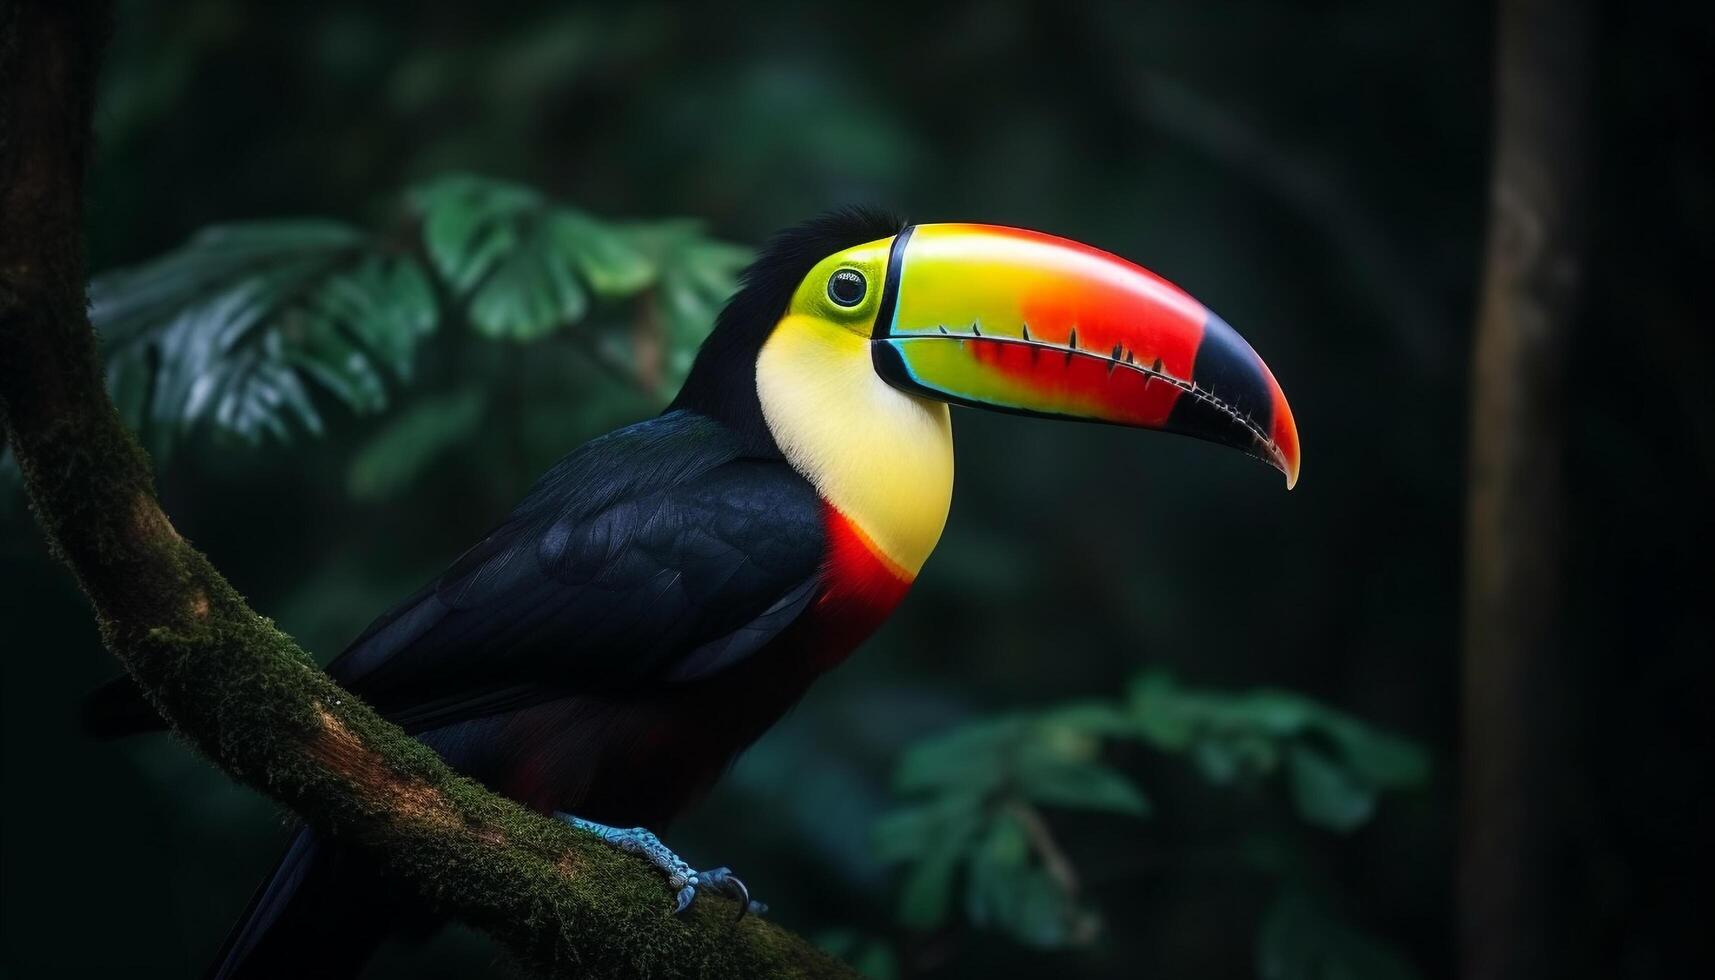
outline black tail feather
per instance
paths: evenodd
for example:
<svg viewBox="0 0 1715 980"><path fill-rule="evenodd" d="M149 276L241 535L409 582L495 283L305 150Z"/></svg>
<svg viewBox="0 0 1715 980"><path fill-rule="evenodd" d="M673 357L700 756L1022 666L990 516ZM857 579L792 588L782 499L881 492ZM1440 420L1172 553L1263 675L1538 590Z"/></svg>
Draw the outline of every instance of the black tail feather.
<svg viewBox="0 0 1715 980"><path fill-rule="evenodd" d="M278 980L306 978L345 980L358 976L380 940L406 927L413 934L426 934L435 921L423 905L394 883L383 879L374 863L359 853L319 837L306 828L300 828L272 875L262 884L224 942L207 974L208 980ZM130 677L121 675L93 690L82 701L82 728L91 736L108 739L166 729L166 724Z"/></svg>
<svg viewBox="0 0 1715 980"><path fill-rule="evenodd" d="M397 885L382 878L371 861L356 852L329 841L304 828L299 830L272 876L262 885L228 936L207 975L210 980L280 980L302 978L344 980L358 976L379 942L404 924L408 915L420 908ZM426 921L420 910L416 919Z"/></svg>

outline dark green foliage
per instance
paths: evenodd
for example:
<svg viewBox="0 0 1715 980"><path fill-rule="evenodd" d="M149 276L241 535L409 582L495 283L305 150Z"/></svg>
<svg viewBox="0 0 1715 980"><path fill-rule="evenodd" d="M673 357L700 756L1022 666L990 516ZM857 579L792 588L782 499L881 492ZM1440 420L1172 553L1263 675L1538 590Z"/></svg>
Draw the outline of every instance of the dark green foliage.
<svg viewBox="0 0 1715 980"><path fill-rule="evenodd" d="M908 865L898 904L898 920L910 930L934 929L948 922L962 888L964 917L975 927L998 929L1024 944L1047 949L1089 943L1099 934L1095 913L1081 900L1077 879L1038 808L1147 817L1152 806L1130 775L1103 760L1105 752L1122 742L1138 742L1192 767L1205 779L1220 786L1244 786L1280 773L1301 820L1318 828L1346 832L1370 820L1381 792L1421 788L1429 771L1423 750L1300 695L1268 690L1234 693L1184 688L1162 673L1140 676L1123 704L1088 702L968 724L916 744L899 760L893 790L909 802L878 820L873 837L880 858ZM1259 940L1259 957L1294 962L1308 954L1275 952L1280 943L1274 913ZM1358 939L1329 927L1327 944L1357 949ZM1279 861L1257 861L1267 870L1288 874ZM1279 977L1344 976L1299 972L1266 974ZM1308 933L1299 939L1311 948L1321 941Z"/></svg>
<svg viewBox="0 0 1715 980"><path fill-rule="evenodd" d="M1014 940L1032 947L1047 949L1087 943L1095 936L1099 924L1093 913L1079 904L1065 880L1058 879L1043 865L1042 856L1017 810L1009 808L996 813L970 853L963 910L973 926L1008 932Z"/></svg>
<svg viewBox="0 0 1715 980"><path fill-rule="evenodd" d="M410 203L420 222L425 252L473 327L482 336L526 342L536 340L584 320L594 304L642 297L639 329L658 330L666 347L664 369L633 363L629 368L651 387L671 387L681 380L720 306L733 291L737 272L750 260L750 251L708 239L694 221L607 224L575 209L555 204L529 187L471 176L450 176L412 190ZM664 315L664 324L646 321Z"/></svg>
<svg viewBox="0 0 1715 980"><path fill-rule="evenodd" d="M1048 948L1086 941L1094 935L1094 920L1052 863L1060 858L1044 851L1045 841L1030 832L1041 824L1037 806L1144 817L1150 803L1127 775L1101 761L1103 742L1120 718L1091 704L1066 708L975 723L912 746L895 769L894 790L913 802L884 816L876 825L874 836L880 858L909 865L899 904L900 923L915 929L932 929L947 921L962 879L965 915L976 925L996 928L1029 945Z"/></svg>
<svg viewBox="0 0 1715 980"><path fill-rule="evenodd" d="M102 339L110 397L156 458L164 462L183 438L199 431L255 444L289 441L295 432L323 435L328 404L357 415L385 412L417 378L418 350L444 322L467 325L477 337L533 345L579 326L578 355L658 402L677 389L751 252L707 237L696 221L608 222L559 204L527 186L456 174L408 190L396 230L380 235L325 218L212 225L158 259L97 276L90 285L91 319ZM357 499L375 500L398 491L447 448L467 440L489 411L476 391L455 377L453 384L374 436L353 462L348 487ZM0 452L0 492L10 499L17 474L10 453ZM587 408L592 400L560 385L553 397L573 395L571 411Z"/></svg>
<svg viewBox="0 0 1715 980"><path fill-rule="evenodd" d="M326 427L317 402L327 398L355 414L386 410L395 389L411 381L418 347L450 315L485 338L531 344L600 314L611 325L618 302L637 302L629 315L656 351L640 354L606 335L589 335L587 353L653 391L672 391L732 289L749 251L708 239L693 222L611 223L556 203L528 187L462 174L438 179L408 191L402 232L377 236L328 220L284 220L209 227L160 259L100 276L91 285L91 317L104 340L110 391L123 416L161 456L183 435L202 427L255 443L269 437L285 441L295 428L320 435ZM475 410L468 401L440 401L441 412L427 408L395 433L422 459L430 441L468 434Z"/></svg>
<svg viewBox="0 0 1715 980"><path fill-rule="evenodd" d="M1296 693L1266 689L1236 694L1184 689L1165 674L1151 673L1139 678L1132 686L1127 707L1135 736L1164 752L1187 756L1205 778L1221 785L1283 774L1300 815L1308 822L1335 831L1349 831L1369 820L1381 791L1420 787L1429 775L1425 751L1406 740L1377 731L1351 717Z"/></svg>
<svg viewBox="0 0 1715 980"><path fill-rule="evenodd" d="M164 453L178 436L204 425L255 443L267 436L285 439L294 425L318 435L325 426L310 393L316 387L355 412L376 412L387 406L389 379L408 379L417 343L437 327L438 313L430 280L414 257L383 252L359 230L337 222L304 220L216 226L201 231L179 249L149 263L97 277L90 287L92 319L104 341L110 391L126 422L146 432L156 453Z"/></svg>
<svg viewBox="0 0 1715 980"><path fill-rule="evenodd" d="M651 315L659 316L665 343L663 391L673 391L687 374L702 339L708 333L715 315L733 291L737 274L752 258L750 251L706 236L698 223L689 220L633 224L626 229L633 246L650 258L656 270L655 293L657 304Z"/></svg>
<svg viewBox="0 0 1715 980"><path fill-rule="evenodd" d="M453 176L417 188L409 197L421 222L425 251L453 295L465 300L471 325L486 337L532 340L584 319L592 292L611 298L629 296L655 278L651 263L620 236L573 209L552 206L536 192L521 186L469 176Z"/></svg>

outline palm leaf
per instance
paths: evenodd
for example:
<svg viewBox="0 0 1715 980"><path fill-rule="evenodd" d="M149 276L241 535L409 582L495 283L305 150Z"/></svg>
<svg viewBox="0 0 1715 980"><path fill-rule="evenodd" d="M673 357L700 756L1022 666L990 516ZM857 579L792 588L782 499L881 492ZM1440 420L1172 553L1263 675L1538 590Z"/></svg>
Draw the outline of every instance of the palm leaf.
<svg viewBox="0 0 1715 980"><path fill-rule="evenodd" d="M325 430L323 413L331 403L357 414L385 411L398 384L409 381L418 345L437 327L443 302L449 302L480 336L527 344L596 318L659 329L664 356L647 365L610 330L585 332L588 353L647 388L682 378L750 253L708 238L694 223L614 224L552 201L529 187L462 174L425 183L405 195L420 253L333 220L278 220L214 226L201 231L178 249L140 265L103 274L91 284L92 319L105 340L109 388L117 406L159 456L190 431L205 430L255 443ZM628 319L615 304L647 298Z"/></svg>
<svg viewBox="0 0 1715 980"><path fill-rule="evenodd" d="M354 228L332 221L277 221L208 227L177 250L151 262L102 276L91 284L91 317L106 341L109 387L128 422L142 429L156 452L167 451L177 436L204 427L255 443L268 436L284 440L296 429L320 434L324 426L314 397L318 391L356 412L376 412L387 406L387 376L407 377L417 342L436 327L437 311L432 286L415 258L379 252L371 240Z"/></svg>
<svg viewBox="0 0 1715 980"><path fill-rule="evenodd" d="M654 284L660 271L658 263L618 230L578 210L553 203L528 187L479 177L461 175L442 178L414 190L409 197L422 223L426 252L455 298L464 304L472 326L484 336L522 341L538 339L581 322L591 310L591 298L614 299L632 296Z"/></svg>

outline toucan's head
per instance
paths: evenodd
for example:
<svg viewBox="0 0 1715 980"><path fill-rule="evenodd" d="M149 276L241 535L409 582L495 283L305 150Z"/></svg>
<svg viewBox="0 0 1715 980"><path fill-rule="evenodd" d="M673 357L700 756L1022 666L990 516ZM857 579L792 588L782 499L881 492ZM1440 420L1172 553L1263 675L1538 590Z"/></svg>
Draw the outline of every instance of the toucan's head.
<svg viewBox="0 0 1715 980"><path fill-rule="evenodd" d="M751 371L732 365L719 370L755 378L755 386L792 386L793 412L838 411L833 404L878 381L912 397L1026 415L1098 422L1176 432L1226 445L1273 465L1292 487L1299 472L1299 442L1291 410L1278 383L1258 355L1224 320L1169 282L1122 258L1079 243L1032 231L977 224L904 224L874 213L847 210L780 235L747 274L745 287L723 315L686 387L691 396L730 379L710 377L716 361L750 361ZM856 401L829 425L862 426ZM798 365L764 377L772 348L787 348L774 359ZM743 391L728 390L722 397L745 401Z"/></svg>

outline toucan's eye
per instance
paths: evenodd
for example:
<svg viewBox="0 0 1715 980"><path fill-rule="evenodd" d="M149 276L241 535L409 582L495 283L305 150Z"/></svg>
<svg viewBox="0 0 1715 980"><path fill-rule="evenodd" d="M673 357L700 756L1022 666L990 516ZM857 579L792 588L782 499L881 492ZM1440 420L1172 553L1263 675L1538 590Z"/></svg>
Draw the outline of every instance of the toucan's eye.
<svg viewBox="0 0 1715 980"><path fill-rule="evenodd" d="M833 274L828 283L827 291L831 300L838 305L844 307L853 307L862 302L867 290L867 284L863 275L855 270L841 269Z"/></svg>

